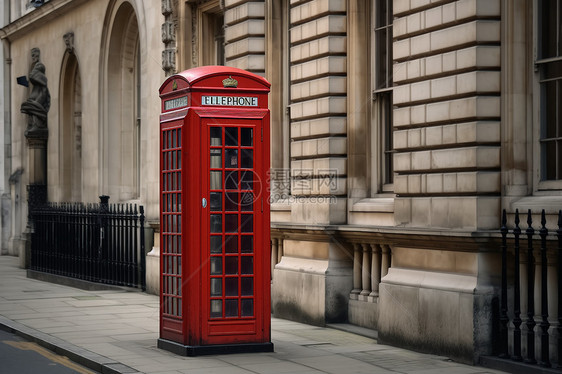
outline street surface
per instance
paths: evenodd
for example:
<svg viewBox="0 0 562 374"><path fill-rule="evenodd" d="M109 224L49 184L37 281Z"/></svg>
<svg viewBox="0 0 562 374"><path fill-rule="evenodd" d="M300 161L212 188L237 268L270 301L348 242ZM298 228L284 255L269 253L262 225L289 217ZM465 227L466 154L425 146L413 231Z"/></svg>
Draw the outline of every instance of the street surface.
<svg viewBox="0 0 562 374"><path fill-rule="evenodd" d="M87 369L71 361L66 357L58 355L49 350L42 347L35 343L27 341L15 334L0 330L0 373L5 374L35 374L39 373L44 374L92 374L96 372Z"/></svg>

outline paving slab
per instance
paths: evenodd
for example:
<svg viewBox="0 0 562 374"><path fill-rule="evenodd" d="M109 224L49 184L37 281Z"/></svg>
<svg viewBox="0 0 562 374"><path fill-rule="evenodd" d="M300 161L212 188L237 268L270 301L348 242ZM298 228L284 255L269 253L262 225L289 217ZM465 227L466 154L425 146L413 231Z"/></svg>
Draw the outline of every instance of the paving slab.
<svg viewBox="0 0 562 374"><path fill-rule="evenodd" d="M423 354L377 343L377 333L339 324L327 327L311 326L272 317L272 338L274 352L193 357L183 357L157 348L159 328L159 297L127 288L97 289L86 290L27 277L26 271L19 268L19 258L0 255L0 328L12 331L94 370L105 373L190 374L219 374L294 373L305 374L334 373L405 374L455 373L460 374L498 374L504 372L455 362L445 357Z"/></svg>

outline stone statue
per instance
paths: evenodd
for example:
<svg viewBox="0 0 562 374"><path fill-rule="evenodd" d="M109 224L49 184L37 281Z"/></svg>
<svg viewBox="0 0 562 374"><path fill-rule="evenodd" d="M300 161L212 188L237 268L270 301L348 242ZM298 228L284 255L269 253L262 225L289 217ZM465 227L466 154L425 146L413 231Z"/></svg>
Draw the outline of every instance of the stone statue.
<svg viewBox="0 0 562 374"><path fill-rule="evenodd" d="M33 86L31 93L27 100L21 106L20 111L28 115L28 121L27 128L25 132L26 137L47 137L48 133L47 122L47 114L50 108L50 94L47 85L47 79L45 73L46 70L44 64L40 62L40 50L34 47L31 51L32 61L33 65L29 74L29 80Z"/></svg>

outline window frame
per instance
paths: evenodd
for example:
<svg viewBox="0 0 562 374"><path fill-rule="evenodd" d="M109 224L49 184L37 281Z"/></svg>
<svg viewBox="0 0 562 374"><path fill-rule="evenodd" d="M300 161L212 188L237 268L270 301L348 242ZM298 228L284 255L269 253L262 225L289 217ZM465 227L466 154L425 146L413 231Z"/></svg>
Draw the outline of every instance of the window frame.
<svg viewBox="0 0 562 374"><path fill-rule="evenodd" d="M535 150L533 153L537 156L534 165L536 179L534 183L534 190L540 194L542 192L553 192L562 190L562 166L560 165L562 158L562 126L558 124L559 136L549 137L544 136L547 129L545 114L546 106L545 91L547 82L558 81L558 98L562 97L562 74L557 78L544 78L545 71L550 64L562 61L562 36L559 31L557 40L558 51L556 51L557 56L543 56L543 44L542 31L543 21L541 12L543 3L536 0L533 4L533 27L534 31L533 45L534 75L533 90L534 94L533 105L535 112L533 116L534 123L538 124L534 128L534 146ZM559 154L553 158L555 164L553 169L558 170L557 179L546 179L546 166L545 151L543 144L545 140L549 142L559 142L557 153ZM562 30L562 1L558 0L559 11L554 13L558 15L556 22L558 30ZM557 119L555 123L559 122L562 117L562 105L555 109Z"/></svg>
<svg viewBox="0 0 562 374"><path fill-rule="evenodd" d="M371 36L371 68L372 74L371 83L372 87L371 136L371 196L374 197L382 193L390 193L394 192L393 181L394 177L393 166L393 126L392 122L393 108L393 84L392 80L393 68L393 56L392 52L393 42L392 34L393 24L392 0L373 0L371 4L371 20L370 24ZM385 4L385 14L381 15L379 11L381 2ZM381 39L384 39L384 45L381 45ZM380 55L385 55L381 60Z"/></svg>
<svg viewBox="0 0 562 374"><path fill-rule="evenodd" d="M208 65L226 65L225 40L225 31L224 10L222 9L219 1L215 0L199 6L197 9L198 31L198 46L199 66ZM222 19L222 35L217 36L217 18ZM222 48L219 47L222 40ZM208 48L210 44L213 48Z"/></svg>

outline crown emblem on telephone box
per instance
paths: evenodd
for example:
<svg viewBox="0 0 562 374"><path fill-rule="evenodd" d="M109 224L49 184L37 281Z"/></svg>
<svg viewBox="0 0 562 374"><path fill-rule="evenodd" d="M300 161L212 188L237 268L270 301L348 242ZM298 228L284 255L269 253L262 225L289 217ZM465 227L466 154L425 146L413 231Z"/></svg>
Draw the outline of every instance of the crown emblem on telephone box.
<svg viewBox="0 0 562 374"><path fill-rule="evenodd" d="M236 88L237 88L238 82L238 81L230 76L229 77L225 79L222 81L224 89L225 88L229 87Z"/></svg>

